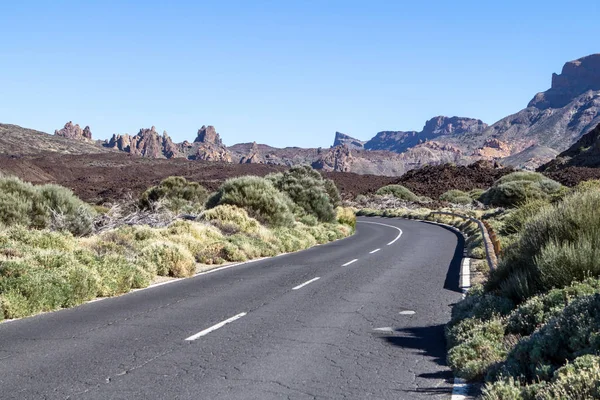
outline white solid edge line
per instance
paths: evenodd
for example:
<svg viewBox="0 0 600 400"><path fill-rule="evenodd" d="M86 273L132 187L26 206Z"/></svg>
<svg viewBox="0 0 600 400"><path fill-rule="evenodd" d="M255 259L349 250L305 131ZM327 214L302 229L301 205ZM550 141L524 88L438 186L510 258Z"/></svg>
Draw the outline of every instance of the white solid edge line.
<svg viewBox="0 0 600 400"><path fill-rule="evenodd" d="M463 379L456 377L454 379L453 390L451 398L451 400L465 400L468 393L468 389L469 389L468 385Z"/></svg>
<svg viewBox="0 0 600 400"><path fill-rule="evenodd" d="M466 381L458 377L454 378L451 400L466 400L469 390L469 385ZM460 281L460 288L463 293L463 299L466 295L466 293L470 287L470 258L464 257L462 262L460 274L461 274Z"/></svg>
<svg viewBox="0 0 600 400"><path fill-rule="evenodd" d="M393 244L398 240L399 240L403 233L403 231L399 228L398 227L386 224L374 222L364 221L357 221L357 223L363 223L380 225L388 227L395 229L399 231L399 233L396 238L387 244L388 246Z"/></svg>
<svg viewBox="0 0 600 400"><path fill-rule="evenodd" d="M369 254L373 254L381 250L379 249L381 248L379 248L374 250L370 252L369 253Z"/></svg>
<svg viewBox="0 0 600 400"><path fill-rule="evenodd" d="M354 263L354 262L358 261L358 259L354 259L342 265L344 267Z"/></svg>
<svg viewBox="0 0 600 400"><path fill-rule="evenodd" d="M297 290L315 281L320 279L320 277L316 277L312 279L297 286L291 289L293 290Z"/></svg>
<svg viewBox="0 0 600 400"><path fill-rule="evenodd" d="M203 336L207 335L207 334L220 328L227 324L232 322L243 317L244 316L248 314L244 312L243 312L212 326L193 335L185 339L187 341L193 341Z"/></svg>

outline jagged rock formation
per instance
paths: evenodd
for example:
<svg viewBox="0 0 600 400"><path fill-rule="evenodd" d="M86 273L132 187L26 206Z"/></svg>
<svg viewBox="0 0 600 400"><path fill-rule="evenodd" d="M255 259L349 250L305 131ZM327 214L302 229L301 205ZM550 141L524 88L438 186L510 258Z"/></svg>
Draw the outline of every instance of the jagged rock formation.
<svg viewBox="0 0 600 400"><path fill-rule="evenodd" d="M55 130L54 135L63 137L69 139L77 140L92 141L92 134L91 130L89 126L87 126L83 129L77 124L73 124L72 121L68 121L62 129L58 130Z"/></svg>
<svg viewBox="0 0 600 400"><path fill-rule="evenodd" d="M241 158L239 163L242 164L263 164L265 163L265 159L260 152L259 148L256 142L253 142L252 146L250 150L247 155Z"/></svg>
<svg viewBox="0 0 600 400"><path fill-rule="evenodd" d="M349 147L347 148L354 149L363 149L366 142L356 139L350 136L340 132L336 132L334 142L332 147L340 146L341 145L345 145Z"/></svg>
<svg viewBox="0 0 600 400"><path fill-rule="evenodd" d="M558 155L555 159L540 167L540 171L555 171L571 167L589 167L596 168L600 167L600 124L583 136L569 148Z"/></svg>
<svg viewBox="0 0 600 400"><path fill-rule="evenodd" d="M232 162L231 155L224 144L222 142L219 134L218 134L213 126L203 126L198 131L197 137L190 149L193 149L192 153L187 157L191 159L210 161Z"/></svg>
<svg viewBox="0 0 600 400"><path fill-rule="evenodd" d="M125 134L114 134L110 140L104 142L103 147L114 148L135 155L152 158L171 158L179 156L179 151L176 145L175 146L166 132L161 136L156 130L154 126L149 129L141 129L136 135L132 136Z"/></svg>
<svg viewBox="0 0 600 400"><path fill-rule="evenodd" d="M321 155L317 161L312 164L313 168L327 171L344 172L350 172L352 168L353 157L351 153L350 148L346 145L341 145L334 147L325 152L321 151Z"/></svg>
<svg viewBox="0 0 600 400"><path fill-rule="evenodd" d="M198 131L197 136L193 143L186 141L179 144L173 142L169 135L165 131L161 136L156 130L154 126L149 129L141 129L136 135L132 136L125 134L114 134L111 139L104 142L103 146L109 148L114 148L135 155L152 158L175 158L184 157L193 160L201 160L212 161L231 162L231 156L226 147L222 142L214 127L210 126L204 126Z"/></svg>

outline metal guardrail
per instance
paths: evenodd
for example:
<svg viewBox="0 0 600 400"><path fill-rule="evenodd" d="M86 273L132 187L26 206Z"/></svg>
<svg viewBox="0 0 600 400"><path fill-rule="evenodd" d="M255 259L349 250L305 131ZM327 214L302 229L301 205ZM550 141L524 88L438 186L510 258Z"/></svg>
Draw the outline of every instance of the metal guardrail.
<svg viewBox="0 0 600 400"><path fill-rule="evenodd" d="M483 239L486 255L486 259L491 270L496 269L498 261L497 260L497 256L500 251L500 243L490 226L491 235L488 229L489 225L475 218L450 212L438 211L434 211L429 214L439 214L451 216L469 220L477 224L481 232Z"/></svg>

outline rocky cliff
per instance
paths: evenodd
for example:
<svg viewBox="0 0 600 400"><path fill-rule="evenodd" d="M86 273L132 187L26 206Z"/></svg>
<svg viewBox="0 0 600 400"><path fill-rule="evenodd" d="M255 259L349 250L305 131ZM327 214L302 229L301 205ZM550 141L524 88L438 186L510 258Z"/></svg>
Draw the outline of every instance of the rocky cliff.
<svg viewBox="0 0 600 400"><path fill-rule="evenodd" d="M252 146L246 156L244 156L240 159L239 163L242 164L263 164L265 163L265 159L262 155L258 146L256 142L252 142Z"/></svg>
<svg viewBox="0 0 600 400"><path fill-rule="evenodd" d="M356 139L350 136L340 132L336 132L334 142L332 147L343 145L347 145L349 149L363 149L366 142Z"/></svg>

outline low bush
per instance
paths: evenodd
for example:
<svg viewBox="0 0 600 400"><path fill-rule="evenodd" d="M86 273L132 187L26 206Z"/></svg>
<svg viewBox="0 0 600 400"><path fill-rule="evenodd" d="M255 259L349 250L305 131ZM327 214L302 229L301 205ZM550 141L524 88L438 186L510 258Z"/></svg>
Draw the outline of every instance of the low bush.
<svg viewBox="0 0 600 400"><path fill-rule="evenodd" d="M146 266L152 266L145 269L155 268L157 274L161 276L184 277L192 276L195 272L195 259L188 249L181 245L165 241L155 242L149 245L142 250L140 256L140 264Z"/></svg>
<svg viewBox="0 0 600 400"><path fill-rule="evenodd" d="M415 202L419 200L418 196L405 187L401 185L387 185L377 190L376 195L391 195L396 198L402 200L406 201Z"/></svg>
<svg viewBox="0 0 600 400"><path fill-rule="evenodd" d="M588 354L596 354L600 346L600 304L600 293L589 296L584 296L576 299L566 307L560 315L552 319L538 331L534 332L531 336L520 341L517 345L509 354L505 363L498 369L497 374L516 377L523 377L529 382L540 380L549 380L554 372L562 366L580 356Z"/></svg>
<svg viewBox="0 0 600 400"><path fill-rule="evenodd" d="M218 190L215 194L210 197L206 205L207 209L213 208L219 205L230 204L245 209L251 217L269 225L276 226L291 226L294 221L294 215L292 211L294 207L293 203L288 196L280 192L268 179L252 176L244 176L246 177L233 178L226 181Z"/></svg>
<svg viewBox="0 0 600 400"><path fill-rule="evenodd" d="M450 349L448 353L448 363L458 376L468 380L474 380L483 378L491 366L505 359L507 351L503 342L504 338L504 324L502 320L494 317L493 319L486 321L477 320L473 321L469 319L463 321L454 329L458 331L462 324L470 322L474 324L467 329L461 330L461 334L456 336L455 346Z"/></svg>
<svg viewBox="0 0 600 400"><path fill-rule="evenodd" d="M600 259L597 255L600 244L597 240L597 232L600 232L600 192L591 191L580 193L574 193L558 203L543 209L526 223L518 240L514 245L505 250L504 255L498 267L491 276L487 286L488 290L499 290L505 295L519 302L539 292L549 290L554 287L563 287L576 280L600 276Z"/></svg>
<svg viewBox="0 0 600 400"><path fill-rule="evenodd" d="M301 209L303 214L314 215L320 222L332 222L335 218L335 212L334 207L340 203L341 199L337 188L333 182L323 179L322 175L309 166L295 166L281 173L273 174L266 176L278 190L288 195L291 200Z"/></svg>
<svg viewBox="0 0 600 400"><path fill-rule="evenodd" d="M450 190L440 195L439 200L444 201L450 202L450 203L466 205L471 204L473 200L472 199L469 194L460 190Z"/></svg>
<svg viewBox="0 0 600 400"><path fill-rule="evenodd" d="M568 190L559 183L550 179L539 173L532 172L519 171L504 176L495 182L493 186L486 191L480 196L479 201L487 205L506 207L515 207L532 200L544 200L549 201L563 196Z"/></svg>
<svg viewBox="0 0 600 400"><path fill-rule="evenodd" d="M578 183L573 189L577 192L596 191L600 191L600 180L586 180L588 181L583 181Z"/></svg>
<svg viewBox="0 0 600 400"><path fill-rule="evenodd" d="M350 226L353 230L356 228L356 216L354 212L351 208L347 208L339 207L336 210L337 217L336 218L338 223L343 224Z"/></svg>
<svg viewBox="0 0 600 400"><path fill-rule="evenodd" d="M518 334L523 336L527 336L531 334L537 329L545 324L553 318L559 315L570 302L579 297L600 293L600 279L589 278L582 282L575 282L571 286L560 289L553 289L546 293L531 298L512 311L508 319L507 329L507 333Z"/></svg>
<svg viewBox="0 0 600 400"><path fill-rule="evenodd" d="M248 233L255 232L260 228L260 224L256 219L250 218L245 210L233 205L221 205L204 212L201 216L201 218L214 224L223 231L234 230L234 233L241 232Z"/></svg>
<svg viewBox="0 0 600 400"><path fill-rule="evenodd" d="M68 231L77 236L83 236L92 232L95 213L94 209L76 197L69 189L56 185L50 185L34 186L17 178L11 178L1 177L0 182L0 226L10 227L16 225L39 229L49 228L62 231Z"/></svg>
<svg viewBox="0 0 600 400"><path fill-rule="evenodd" d="M519 207L509 211L507 215L503 218L502 234L515 234L521 231L529 220L535 216L543 209L551 205L548 201L539 199L527 201L519 206Z"/></svg>
<svg viewBox="0 0 600 400"><path fill-rule="evenodd" d="M198 183L187 181L184 177L172 176L163 180L156 186L150 188L141 195L139 203L142 208L149 209L154 208L158 202L175 213L197 213L201 211L208 197L208 191Z"/></svg>

